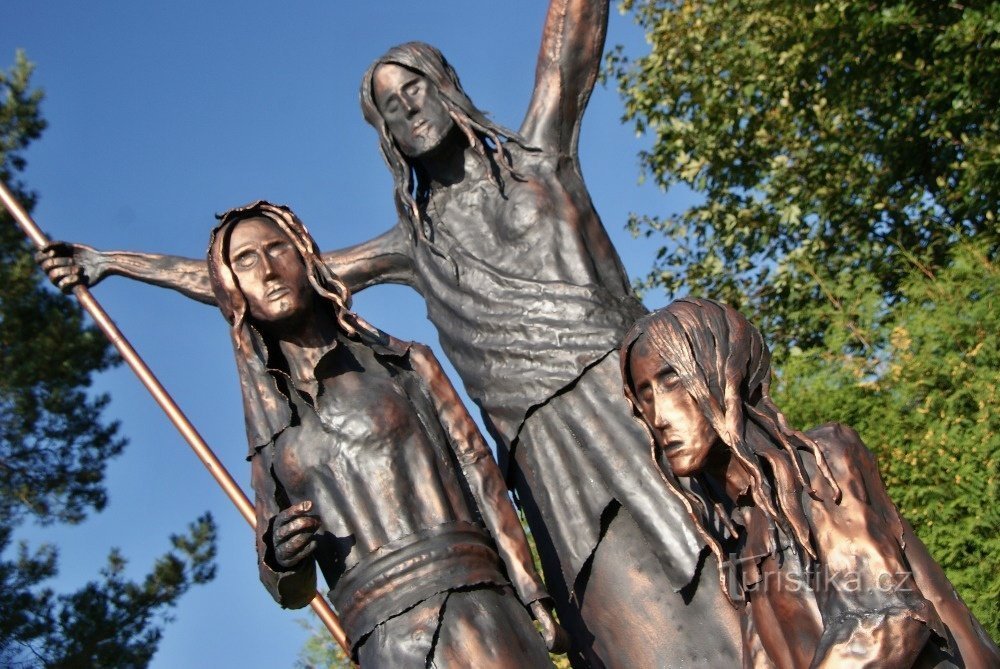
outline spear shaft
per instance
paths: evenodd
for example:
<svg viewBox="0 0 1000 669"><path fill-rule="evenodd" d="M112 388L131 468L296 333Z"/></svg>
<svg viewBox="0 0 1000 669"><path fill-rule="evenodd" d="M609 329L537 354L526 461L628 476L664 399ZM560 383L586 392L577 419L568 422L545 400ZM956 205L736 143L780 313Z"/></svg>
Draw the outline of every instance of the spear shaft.
<svg viewBox="0 0 1000 669"><path fill-rule="evenodd" d="M251 526L256 528L256 517L253 505L236 482L150 369L87 288L79 284L72 289L76 298L128 364L230 499ZM0 181L0 200L32 243L40 250L48 243L48 239L4 184ZM336 615L322 596L318 592L311 602L311 606L349 658L350 652L345 634Z"/></svg>

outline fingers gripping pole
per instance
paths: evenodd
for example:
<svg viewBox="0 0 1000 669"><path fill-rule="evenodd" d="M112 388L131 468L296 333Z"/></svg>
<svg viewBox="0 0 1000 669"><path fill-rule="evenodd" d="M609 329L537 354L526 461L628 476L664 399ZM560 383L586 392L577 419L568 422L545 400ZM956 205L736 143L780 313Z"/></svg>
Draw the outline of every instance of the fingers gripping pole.
<svg viewBox="0 0 1000 669"><path fill-rule="evenodd" d="M250 525L255 528L256 522L254 507L242 490L142 359L85 286L78 285L72 290L82 306L136 374L224 491ZM0 200L32 243L40 250L48 243L48 239L3 183L0 181ZM317 594L310 603L313 609L348 656L350 652L346 637L337 617L322 596Z"/></svg>

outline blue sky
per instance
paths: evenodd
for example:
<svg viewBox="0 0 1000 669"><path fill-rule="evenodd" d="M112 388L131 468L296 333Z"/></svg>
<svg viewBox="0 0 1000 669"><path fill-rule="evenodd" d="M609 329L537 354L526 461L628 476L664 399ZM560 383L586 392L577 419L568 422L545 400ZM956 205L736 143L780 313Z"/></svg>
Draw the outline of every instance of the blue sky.
<svg viewBox="0 0 1000 669"><path fill-rule="evenodd" d="M435 0L423 3L399 0L356 3L310 0L283 3L258 1L84 2L65 0L5 0L0 28L0 66L9 67L19 47L38 65L34 82L45 89L46 134L29 150L26 180L41 196L34 217L53 237L88 243L102 249L125 249L203 257L214 213L260 197L293 207L325 250L353 244L382 232L394 222L389 175L378 153L376 136L360 116L357 88L365 67L392 44L418 39L437 45L453 63L472 99L503 125L518 127L528 102L546 3L539 0ZM139 578L168 546L168 536L208 509L221 525L217 579L183 597L166 632L152 667L291 667L306 634L295 622L311 613L282 611L258 583L251 531L128 369L123 367L95 379L94 390L113 396L105 417L119 421L131 445L108 469L109 508L76 527L27 528L21 535L32 542L51 541L59 547L61 572L53 587L77 588L99 571L111 546L118 546L130 561L130 574ZM217 311L163 290L113 277L94 289L98 298L244 488L248 482L240 398L226 326ZM653 261L657 242L633 238L623 229L629 211L664 214L688 205L687 199L639 185L638 152L645 143L620 123L621 105L614 90L597 88L580 137L583 171L596 205L632 276L644 274ZM419 296L402 287L377 287L356 297L355 309L396 337L437 343ZM644 48L641 32L613 10L608 41L638 53ZM663 296L647 296L650 306L663 304Z"/></svg>

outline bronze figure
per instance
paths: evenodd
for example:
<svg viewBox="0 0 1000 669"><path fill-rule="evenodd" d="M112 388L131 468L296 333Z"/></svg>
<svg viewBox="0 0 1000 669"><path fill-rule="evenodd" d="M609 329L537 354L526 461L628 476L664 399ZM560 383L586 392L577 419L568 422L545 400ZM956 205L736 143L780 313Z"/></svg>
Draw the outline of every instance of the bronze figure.
<svg viewBox="0 0 1000 669"><path fill-rule="evenodd" d="M213 233L208 260L213 291L231 329L243 396L257 518L257 550L261 579L280 605L295 608L306 605L315 593L316 564L325 576L355 657L363 667L550 667L545 647L519 600L529 606L551 647L558 636L543 585L533 567L528 545L490 452L430 350L421 345L401 342L373 328L349 310L350 291L322 262L306 229L287 208L259 202L226 212Z"/></svg>
<svg viewBox="0 0 1000 669"><path fill-rule="evenodd" d="M379 134L381 149L394 178L399 223L378 238L322 257L354 292L378 283L405 283L422 294L444 349L500 445L501 464L532 529L561 621L573 637L575 666L646 667L740 663L738 620L719 587L714 565L681 503L664 487L645 449L646 436L621 394L615 353L628 326L646 311L633 293L619 258L593 206L580 171L577 142L583 114L598 73L606 30L608 0L552 0L548 9L531 102L518 132L490 121L464 93L454 70L435 48L416 42L393 48L371 66L361 83L362 112ZM128 253L101 253L78 246L52 248L45 262L58 285L119 274L171 288L207 303L213 300L203 263L176 258Z"/></svg>
<svg viewBox="0 0 1000 669"><path fill-rule="evenodd" d="M248 498L169 393L100 304L85 286L77 284L72 290L79 303L133 371L212 476L244 517L253 527L256 521L252 506ZM0 202L36 248L43 249L49 245L48 239L3 182L0 182ZM310 602L314 611L340 646L347 652L347 643L339 620L322 597L318 593Z"/></svg>
<svg viewBox="0 0 1000 669"><path fill-rule="evenodd" d="M683 299L638 321L626 336L620 355L626 396L652 436L652 453L669 487L685 505L719 563L723 586L742 615L745 666L790 668L823 667L1000 666L1000 654L888 497L874 458L852 429L832 422L804 433L792 428L770 397L770 355L758 330L734 309L709 300ZM690 477L690 486L682 485L677 477Z"/></svg>

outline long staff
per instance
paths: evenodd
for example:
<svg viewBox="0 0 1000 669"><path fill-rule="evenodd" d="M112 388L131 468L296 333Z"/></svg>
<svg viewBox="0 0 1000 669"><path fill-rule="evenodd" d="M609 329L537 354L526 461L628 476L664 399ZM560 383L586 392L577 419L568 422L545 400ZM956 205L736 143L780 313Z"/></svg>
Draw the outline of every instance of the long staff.
<svg viewBox="0 0 1000 669"><path fill-rule="evenodd" d="M228 496L251 526L256 528L256 519L254 507L245 494L152 372L87 288L79 284L73 288L73 293L83 307L132 369ZM0 200L32 243L40 250L48 243L48 239L4 184L0 181ZM312 607L340 646L349 657L350 653L345 634L336 615L318 592L311 602Z"/></svg>

